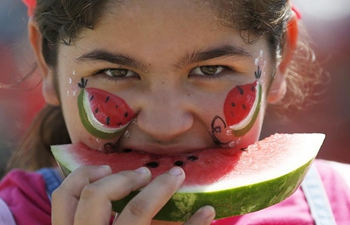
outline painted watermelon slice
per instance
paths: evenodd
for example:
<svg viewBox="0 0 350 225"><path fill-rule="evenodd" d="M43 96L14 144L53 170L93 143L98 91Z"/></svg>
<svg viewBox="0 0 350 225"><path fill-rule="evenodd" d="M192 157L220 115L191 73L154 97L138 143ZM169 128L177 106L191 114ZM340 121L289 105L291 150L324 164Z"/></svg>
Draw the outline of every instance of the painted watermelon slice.
<svg viewBox="0 0 350 225"><path fill-rule="evenodd" d="M254 83L238 86L237 86L230 91L225 100L224 107L224 113L226 120L227 124L232 131L233 134L237 137L241 137L250 130L254 123L259 113L262 97L261 86L257 79Z"/></svg>
<svg viewBox="0 0 350 225"><path fill-rule="evenodd" d="M78 102L79 114L82 122L86 129L92 134L96 137L104 139L111 139L119 135L123 131L133 118L134 114L132 110L124 100L117 96L105 91L99 89L93 88L86 88L84 87L78 97Z"/></svg>
<svg viewBox="0 0 350 225"><path fill-rule="evenodd" d="M211 149L174 156L161 156L131 151L115 153L104 153L90 149L81 144L61 145L51 147L53 154L65 175L82 165L102 165L109 164L114 172L136 169L141 166L149 166L154 177L168 170L174 165L180 166L185 170L186 180L178 191L155 217L155 219L171 221L184 221L199 208L204 205L212 205L216 210L216 218L222 218L256 211L278 203L293 194L300 184L323 142L324 134L276 134L250 146L244 151L232 149ZM120 212L124 207L139 191L135 191L125 198L112 203L115 211Z"/></svg>

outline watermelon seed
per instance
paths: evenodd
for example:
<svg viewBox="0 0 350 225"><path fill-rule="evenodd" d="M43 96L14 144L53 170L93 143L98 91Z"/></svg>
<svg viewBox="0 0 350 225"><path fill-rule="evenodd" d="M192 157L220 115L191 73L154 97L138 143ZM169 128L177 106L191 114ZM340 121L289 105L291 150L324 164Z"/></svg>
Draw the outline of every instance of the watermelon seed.
<svg viewBox="0 0 350 225"><path fill-rule="evenodd" d="M153 168L157 168L159 165L159 163L157 162L150 162L145 165L148 167Z"/></svg>
<svg viewBox="0 0 350 225"><path fill-rule="evenodd" d="M118 105L116 105L116 108L118 108Z"/></svg>
<svg viewBox="0 0 350 225"><path fill-rule="evenodd" d="M127 118L129 114L128 112L125 112L124 117Z"/></svg>
<svg viewBox="0 0 350 225"><path fill-rule="evenodd" d="M251 88L251 89L254 93L255 90L255 88L254 84Z"/></svg>
<svg viewBox="0 0 350 225"><path fill-rule="evenodd" d="M246 151L247 151L247 148L242 148L239 150Z"/></svg>
<svg viewBox="0 0 350 225"><path fill-rule="evenodd" d="M187 159L191 161L195 161L198 160L198 157L192 155L187 158Z"/></svg>
<svg viewBox="0 0 350 225"><path fill-rule="evenodd" d="M99 109L97 107L95 110L96 115L98 113Z"/></svg>
<svg viewBox="0 0 350 225"><path fill-rule="evenodd" d="M231 103L231 106L234 107L236 106L235 103Z"/></svg>
<svg viewBox="0 0 350 225"><path fill-rule="evenodd" d="M246 107L243 103L242 106L245 111L246 109Z"/></svg>
<svg viewBox="0 0 350 225"><path fill-rule="evenodd" d="M108 95L105 101L106 104L109 100L110 98Z"/></svg>
<svg viewBox="0 0 350 225"><path fill-rule="evenodd" d="M124 148L123 152L128 153L132 151L132 149L127 149L129 148L125 149Z"/></svg>
<svg viewBox="0 0 350 225"><path fill-rule="evenodd" d="M110 117L107 117L106 120L106 124L109 125L110 125Z"/></svg>
<svg viewBox="0 0 350 225"><path fill-rule="evenodd" d="M243 94L244 96L244 92L243 89L239 86L237 86L237 88L242 96Z"/></svg>
<svg viewBox="0 0 350 225"><path fill-rule="evenodd" d="M182 161L177 161L173 164L176 166L180 166L180 167L184 166L185 163Z"/></svg>
<svg viewBox="0 0 350 225"><path fill-rule="evenodd" d="M89 101L92 101L94 99L94 95L91 96Z"/></svg>
<svg viewBox="0 0 350 225"><path fill-rule="evenodd" d="M259 65L257 71L254 72L255 74L256 79L260 79L261 75L262 75L261 70Z"/></svg>

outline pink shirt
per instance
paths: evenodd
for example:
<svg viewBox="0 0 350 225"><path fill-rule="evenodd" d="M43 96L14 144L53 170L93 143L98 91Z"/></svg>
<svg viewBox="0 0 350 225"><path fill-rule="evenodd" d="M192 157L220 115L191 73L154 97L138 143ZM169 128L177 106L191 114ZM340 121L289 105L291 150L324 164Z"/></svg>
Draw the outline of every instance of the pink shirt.
<svg viewBox="0 0 350 225"><path fill-rule="evenodd" d="M18 170L14 170L7 175L0 183L0 224L13 225L15 224L20 225L36 225L38 224L47 225L51 224L51 206L49 196L46 191L46 184L41 174L33 172L26 172ZM280 203L265 209L252 213L220 220L214 221L212 225L252 225L256 224L277 225L308 225L314 224L314 220L311 215L309 206L302 188L299 188L291 197ZM330 203L331 209L337 224L342 225L350 224L350 182L350 172L350 166L345 164L333 163L321 160L316 160L316 165L321 178Z"/></svg>

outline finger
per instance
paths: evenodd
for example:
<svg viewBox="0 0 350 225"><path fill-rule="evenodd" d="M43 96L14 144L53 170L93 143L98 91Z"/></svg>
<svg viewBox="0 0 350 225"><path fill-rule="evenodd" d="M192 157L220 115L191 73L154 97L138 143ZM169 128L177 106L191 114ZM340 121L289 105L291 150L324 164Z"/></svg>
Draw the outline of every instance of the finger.
<svg viewBox="0 0 350 225"><path fill-rule="evenodd" d="M75 211L80 197L81 192L85 186L110 174L111 174L111 170L109 166L84 166L86 167L81 167L72 172L52 194L52 223L55 225L62 225L73 224L74 220Z"/></svg>
<svg viewBox="0 0 350 225"><path fill-rule="evenodd" d="M210 225L214 219L215 217L215 209L211 206L205 206L201 208L190 217L189 220L184 223L184 225Z"/></svg>
<svg viewBox="0 0 350 225"><path fill-rule="evenodd" d="M154 216L165 204L182 184L185 178L184 171L178 167L174 167L169 171L157 177L149 184L137 195L130 201L124 209L119 215L115 225L134 224L132 225L145 224L149 224Z"/></svg>
<svg viewBox="0 0 350 225"><path fill-rule="evenodd" d="M150 171L146 168L142 167L134 171L125 171L105 177L99 180L84 187L80 196L80 200L77 207L75 219L74 221L76 225L82 224L86 225L91 224L108 224L110 220L111 216L111 201L118 200L126 196L131 192L139 189L143 187L149 183L151 179L151 175Z"/></svg>

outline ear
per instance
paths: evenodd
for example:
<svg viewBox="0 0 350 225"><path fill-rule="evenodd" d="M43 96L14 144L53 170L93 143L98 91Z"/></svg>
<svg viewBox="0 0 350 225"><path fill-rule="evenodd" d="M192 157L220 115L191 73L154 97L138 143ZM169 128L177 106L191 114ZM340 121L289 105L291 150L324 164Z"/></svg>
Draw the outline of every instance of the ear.
<svg viewBox="0 0 350 225"><path fill-rule="evenodd" d="M286 38L286 42L283 49L282 59L278 66L277 65L275 76L271 84L267 98L268 103L272 104L276 103L281 100L284 96L286 92L287 87L286 80L286 74L288 70L288 67L290 63L294 53L297 46L299 30L298 29L298 20L294 10L292 16L287 25Z"/></svg>
<svg viewBox="0 0 350 225"><path fill-rule="evenodd" d="M28 30L29 40L34 53L39 70L42 77L42 92L45 100L48 104L55 105L59 105L59 99L55 90L55 88L53 76L53 71L51 67L48 66L46 62L42 53L42 36L35 21L31 17L28 23Z"/></svg>

